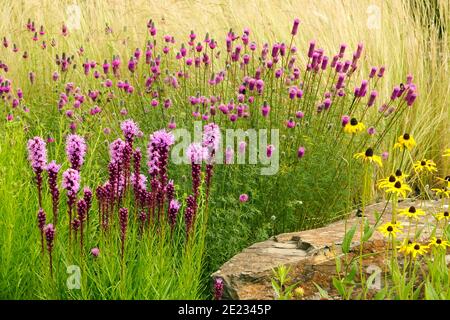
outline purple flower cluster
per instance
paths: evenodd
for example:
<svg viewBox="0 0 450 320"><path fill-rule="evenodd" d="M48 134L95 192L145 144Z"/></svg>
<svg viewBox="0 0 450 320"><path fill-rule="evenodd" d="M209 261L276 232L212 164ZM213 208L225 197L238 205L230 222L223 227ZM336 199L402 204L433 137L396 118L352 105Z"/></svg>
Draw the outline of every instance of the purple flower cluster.
<svg viewBox="0 0 450 320"><path fill-rule="evenodd" d="M42 173L46 166L47 161L47 157L46 144L42 138L38 137L34 137L28 141L27 148L28 146L28 158L35 173L35 177L38 191L38 199L39 207L42 208Z"/></svg>
<svg viewBox="0 0 450 320"><path fill-rule="evenodd" d="M128 143L132 143L133 142L135 137L137 136L139 132L139 128L137 124L132 120L129 119L122 122L120 126L122 131L125 138Z"/></svg>
<svg viewBox="0 0 450 320"><path fill-rule="evenodd" d="M75 170L79 171L84 162L84 158L86 153L87 147L84 138L76 134L72 134L67 137L66 146L66 153L70 163L71 163L71 168Z"/></svg>
<svg viewBox="0 0 450 320"><path fill-rule="evenodd" d="M53 225L57 225L58 215L58 210L60 193L58 188L57 181L58 173L61 167L62 166L58 164L53 160L48 164L46 168L48 176L48 181L49 189L52 197Z"/></svg>
<svg viewBox="0 0 450 320"><path fill-rule="evenodd" d="M41 173L45 168L47 161L46 143L42 138L38 137L34 137L28 141L28 158L35 173Z"/></svg>
<svg viewBox="0 0 450 320"><path fill-rule="evenodd" d="M177 200L171 200L169 204L168 214L169 222L170 225L172 230L173 230L176 224L177 215L179 211L181 205L180 204Z"/></svg>

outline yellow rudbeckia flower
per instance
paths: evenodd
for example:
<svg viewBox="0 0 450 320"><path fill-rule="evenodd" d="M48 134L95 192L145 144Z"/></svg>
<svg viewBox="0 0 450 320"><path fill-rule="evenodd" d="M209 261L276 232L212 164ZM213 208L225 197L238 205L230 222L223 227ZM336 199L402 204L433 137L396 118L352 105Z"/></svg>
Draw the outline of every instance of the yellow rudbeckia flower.
<svg viewBox="0 0 450 320"><path fill-rule="evenodd" d="M411 244L411 253L413 258L416 258L417 255L424 255L427 251L427 249L428 247L419 243L415 242Z"/></svg>
<svg viewBox="0 0 450 320"><path fill-rule="evenodd" d="M437 170L435 162L433 160L429 160L423 159L425 160L417 161L415 162L413 166L416 173L431 172L429 173L437 172Z"/></svg>
<svg viewBox="0 0 450 320"><path fill-rule="evenodd" d="M399 215L407 217L407 218L416 219L416 220L420 218L420 216L424 216L425 214L425 212L421 209L416 208L413 206L408 207L410 208L406 208L399 211Z"/></svg>
<svg viewBox="0 0 450 320"><path fill-rule="evenodd" d="M344 127L344 132L346 133L353 134L362 132L365 128L365 125L361 122L357 122L359 121L355 118L352 118Z"/></svg>
<svg viewBox="0 0 450 320"><path fill-rule="evenodd" d="M414 139L410 134L406 133L404 134L398 138L397 142L394 146L394 148L399 148L402 150L406 148L406 149L410 150L416 146L416 143Z"/></svg>
<svg viewBox="0 0 450 320"><path fill-rule="evenodd" d="M450 213L447 211L442 211L444 212L440 212L435 215L435 218L439 221L444 219L447 220L450 218Z"/></svg>
<svg viewBox="0 0 450 320"><path fill-rule="evenodd" d="M450 198L450 188L446 187L448 186L444 186L441 188L432 188L431 190L435 192L437 197L444 198Z"/></svg>
<svg viewBox="0 0 450 320"><path fill-rule="evenodd" d="M385 192L390 193L394 193L398 195L396 196L401 196L404 198L406 198L407 194L413 190L405 183L401 181L397 180L394 184L390 185L385 188Z"/></svg>
<svg viewBox="0 0 450 320"><path fill-rule="evenodd" d="M364 162L374 163L381 167L383 166L382 161L380 156L374 155L373 150L372 148L368 148L365 152L356 153L354 156L355 159L362 159L363 163Z"/></svg>
<svg viewBox="0 0 450 320"><path fill-rule="evenodd" d="M440 238L432 237L428 246L429 247L435 247L441 249L445 249L448 247L450 247L450 243L446 240Z"/></svg>
<svg viewBox="0 0 450 320"><path fill-rule="evenodd" d="M412 243L411 240L404 239L404 240L401 246L397 247L398 251L399 252L404 254L405 255L409 255L412 251L412 246L411 248Z"/></svg>
<svg viewBox="0 0 450 320"><path fill-rule="evenodd" d="M398 223L387 222L379 227L378 230L380 232L386 237L388 237L391 235L394 237L396 237L397 233L402 233L402 229L403 227L400 223L396 222Z"/></svg>
<svg viewBox="0 0 450 320"><path fill-rule="evenodd" d="M384 189L390 186L392 186L398 181L404 182L408 175L403 174L401 170L399 168L395 173L386 178L380 179L377 184L380 189Z"/></svg>

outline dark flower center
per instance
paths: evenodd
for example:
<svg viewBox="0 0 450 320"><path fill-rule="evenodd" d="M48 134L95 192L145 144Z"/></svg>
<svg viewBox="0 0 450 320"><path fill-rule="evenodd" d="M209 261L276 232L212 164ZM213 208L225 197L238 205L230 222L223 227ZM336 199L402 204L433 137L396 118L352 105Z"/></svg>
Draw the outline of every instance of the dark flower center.
<svg viewBox="0 0 450 320"><path fill-rule="evenodd" d="M409 209L410 214L411 213L415 213L416 212L416 208L413 206L412 205Z"/></svg>
<svg viewBox="0 0 450 320"><path fill-rule="evenodd" d="M449 212L447 210L446 213L445 211L443 215L446 217L447 217L449 216Z"/></svg>
<svg viewBox="0 0 450 320"><path fill-rule="evenodd" d="M446 181L450 181L450 174L449 176L447 176L443 179Z"/></svg>
<svg viewBox="0 0 450 320"><path fill-rule="evenodd" d="M425 166L426 165L426 161L422 160L421 163L422 166Z"/></svg>
<svg viewBox="0 0 450 320"><path fill-rule="evenodd" d="M436 242L437 244L441 244L442 242L442 240L441 239L437 239Z"/></svg>
<svg viewBox="0 0 450 320"><path fill-rule="evenodd" d="M356 118L352 118L350 121L350 123L352 126L356 126L358 123L358 122Z"/></svg>
<svg viewBox="0 0 450 320"><path fill-rule="evenodd" d="M389 182L393 183L393 182L397 181L396 180L395 176L391 175L389 178Z"/></svg>
<svg viewBox="0 0 450 320"><path fill-rule="evenodd" d="M407 133L406 132L403 136L404 141L405 140L409 140L410 139L410 135Z"/></svg>
<svg viewBox="0 0 450 320"><path fill-rule="evenodd" d="M395 173L396 176L398 177L402 176L402 171L399 169L397 169Z"/></svg>
<svg viewBox="0 0 450 320"><path fill-rule="evenodd" d="M388 232L392 232L393 231L393 227L392 226L388 226L387 229Z"/></svg>
<svg viewBox="0 0 450 320"><path fill-rule="evenodd" d="M408 240L408 243L409 245L413 243L412 242L411 240Z"/></svg>
<svg viewBox="0 0 450 320"><path fill-rule="evenodd" d="M415 250L419 250L420 249L420 245L418 244L417 243L414 247Z"/></svg>
<svg viewBox="0 0 450 320"><path fill-rule="evenodd" d="M394 185L395 188L401 188L401 182L399 181L397 181Z"/></svg>
<svg viewBox="0 0 450 320"><path fill-rule="evenodd" d="M372 148L368 148L365 153L365 156L368 157L372 157L374 153Z"/></svg>

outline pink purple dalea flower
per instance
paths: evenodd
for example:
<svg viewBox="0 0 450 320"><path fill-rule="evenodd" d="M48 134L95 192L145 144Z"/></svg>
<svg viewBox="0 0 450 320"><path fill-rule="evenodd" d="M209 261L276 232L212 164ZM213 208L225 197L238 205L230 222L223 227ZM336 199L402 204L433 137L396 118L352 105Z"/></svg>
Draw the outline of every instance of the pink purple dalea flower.
<svg viewBox="0 0 450 320"><path fill-rule="evenodd" d="M299 159L304 157L305 151L305 147L301 146L301 148L300 146L297 152L297 155Z"/></svg>
<svg viewBox="0 0 450 320"><path fill-rule="evenodd" d="M96 248L92 248L91 251L91 255L95 258L97 258L99 256L100 252L99 248L95 247Z"/></svg>
<svg viewBox="0 0 450 320"><path fill-rule="evenodd" d="M85 156L87 147L84 138L76 134L72 134L67 137L66 146L66 153L71 164L71 168L75 170L79 171L81 167L84 162L84 158Z"/></svg>
<svg viewBox="0 0 450 320"><path fill-rule="evenodd" d="M28 141L27 148L28 146L28 158L35 173L42 172L45 168L47 161L46 143L42 138L38 137L34 137Z"/></svg>
<svg viewBox="0 0 450 320"><path fill-rule="evenodd" d="M138 134L139 132L139 128L138 126L133 120L129 119L124 121L123 121L120 126L123 133L127 142L131 142L132 143L134 139Z"/></svg>
<svg viewBox="0 0 450 320"><path fill-rule="evenodd" d="M249 200L249 196L246 194L241 194L239 197L239 201L242 203L244 203L248 201Z"/></svg>

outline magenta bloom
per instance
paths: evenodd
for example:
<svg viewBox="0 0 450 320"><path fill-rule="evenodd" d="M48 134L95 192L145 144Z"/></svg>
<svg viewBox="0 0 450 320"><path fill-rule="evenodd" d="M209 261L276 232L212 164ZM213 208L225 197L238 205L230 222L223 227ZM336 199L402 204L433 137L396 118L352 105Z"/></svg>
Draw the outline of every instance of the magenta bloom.
<svg viewBox="0 0 450 320"><path fill-rule="evenodd" d="M81 167L84 162L84 158L85 156L87 147L84 138L76 134L72 134L67 137L66 146L66 153L71 164L71 168L75 170L79 171Z"/></svg>
<svg viewBox="0 0 450 320"><path fill-rule="evenodd" d="M129 119L124 121L123 121L120 126L123 133L127 142L133 142L134 139L137 135L139 131L139 128L135 122Z"/></svg>
<svg viewBox="0 0 450 320"><path fill-rule="evenodd" d="M291 33L294 37L298 32L298 28L300 23L300 20L297 18L295 19L294 20L294 21Z"/></svg>
<svg viewBox="0 0 450 320"><path fill-rule="evenodd" d="M99 248L95 247L96 248L92 248L91 251L91 255L95 258L97 258L99 256L100 252Z"/></svg>
<svg viewBox="0 0 450 320"><path fill-rule="evenodd" d="M273 145L268 145L266 149L266 154L269 159L271 157L273 152L275 148Z"/></svg>
<svg viewBox="0 0 450 320"><path fill-rule="evenodd" d="M242 203L244 203L248 201L249 200L249 196L246 194L241 194L239 197L239 201Z"/></svg>
<svg viewBox="0 0 450 320"><path fill-rule="evenodd" d="M341 121L341 123L343 127L347 124L349 123L350 119L351 118L347 115L343 115L345 116L342 116Z"/></svg>
<svg viewBox="0 0 450 320"><path fill-rule="evenodd" d="M301 146L303 147L299 147L298 152L297 150L297 155L299 159L303 157L305 153L305 147Z"/></svg>
<svg viewBox="0 0 450 320"><path fill-rule="evenodd" d="M35 173L42 172L45 168L47 160L46 143L42 138L38 137L34 137L28 141L28 158Z"/></svg>
<svg viewBox="0 0 450 320"><path fill-rule="evenodd" d="M385 150L382 154L382 158L383 160L387 160L389 157L389 153L386 151Z"/></svg>

